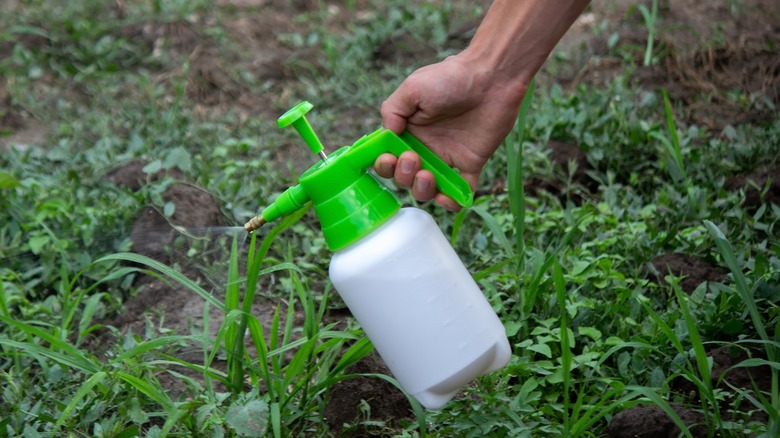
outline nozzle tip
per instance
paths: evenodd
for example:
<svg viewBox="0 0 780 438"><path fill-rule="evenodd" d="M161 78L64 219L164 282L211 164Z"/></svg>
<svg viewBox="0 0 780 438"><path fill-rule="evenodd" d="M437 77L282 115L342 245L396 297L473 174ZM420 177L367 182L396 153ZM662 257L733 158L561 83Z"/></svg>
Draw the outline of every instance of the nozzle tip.
<svg viewBox="0 0 780 438"><path fill-rule="evenodd" d="M251 232L256 230L260 228L262 225L266 223L266 219L261 215L259 215L253 218L244 225L244 227L247 232Z"/></svg>

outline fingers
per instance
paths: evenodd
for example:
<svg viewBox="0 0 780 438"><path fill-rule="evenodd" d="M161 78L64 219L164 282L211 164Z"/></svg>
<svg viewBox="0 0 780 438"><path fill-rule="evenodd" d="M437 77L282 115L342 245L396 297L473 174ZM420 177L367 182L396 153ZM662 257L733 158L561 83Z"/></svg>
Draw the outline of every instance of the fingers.
<svg viewBox="0 0 780 438"><path fill-rule="evenodd" d="M421 162L419 156L413 152L404 152L399 158L391 154L383 154L378 157L374 165L374 169L379 176L385 178L393 178L396 184L402 188L411 189L413 197L420 202L427 202L433 200L449 211L460 211L460 206L450 198L438 192L434 175L429 171L421 169Z"/></svg>
<svg viewBox="0 0 780 438"><path fill-rule="evenodd" d="M426 170L420 170L415 176L411 187L414 198L421 202L426 202L434 199L438 192L435 185L435 178L433 174Z"/></svg>
<svg viewBox="0 0 780 438"><path fill-rule="evenodd" d="M393 178L397 161L397 157L389 153L385 153L378 157L374 164L374 169L379 176L383 178Z"/></svg>
<svg viewBox="0 0 780 438"><path fill-rule="evenodd" d="M441 193L438 193L434 199L436 203L451 212L459 212L462 208L457 202L452 199Z"/></svg>
<svg viewBox="0 0 780 438"><path fill-rule="evenodd" d="M417 174L421 169L421 161L419 157L416 153L407 151L401 154L398 159L394 174L394 179L397 185L404 188L413 188L414 181Z"/></svg>

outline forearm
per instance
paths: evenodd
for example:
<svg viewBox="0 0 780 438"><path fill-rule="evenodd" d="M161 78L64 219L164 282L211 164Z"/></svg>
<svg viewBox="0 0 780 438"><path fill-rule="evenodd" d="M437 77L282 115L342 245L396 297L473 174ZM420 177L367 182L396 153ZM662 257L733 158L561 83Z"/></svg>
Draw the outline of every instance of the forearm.
<svg viewBox="0 0 780 438"><path fill-rule="evenodd" d="M478 69L492 76L491 80L505 88L517 88L517 94L523 94L530 81L543 64L557 43L588 4L589 0L494 0L470 44L459 56Z"/></svg>

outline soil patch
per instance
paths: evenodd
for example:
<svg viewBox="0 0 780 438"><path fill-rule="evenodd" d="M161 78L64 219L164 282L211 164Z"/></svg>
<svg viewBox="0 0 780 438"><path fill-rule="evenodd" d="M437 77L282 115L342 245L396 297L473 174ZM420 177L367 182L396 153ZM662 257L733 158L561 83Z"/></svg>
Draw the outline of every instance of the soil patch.
<svg viewBox="0 0 780 438"><path fill-rule="evenodd" d="M13 99L6 87L6 82L0 78L0 150L7 148L14 148L22 150L31 145L40 146L44 146L46 142L49 130L49 126L42 123L33 117L26 111L14 103Z"/></svg>
<svg viewBox="0 0 780 438"><path fill-rule="evenodd" d="M165 169L152 173L147 173L143 171L144 167L150 163L142 160L135 160L126 163L115 168L107 173L104 178L110 182L120 187L128 189L134 192L140 190L142 186L148 183L157 181L164 177L168 177L179 180L184 180L185 178L183 173L176 169Z"/></svg>
<svg viewBox="0 0 780 438"><path fill-rule="evenodd" d="M674 277L683 277L679 284L680 288L689 295L701 284L707 282L723 282L727 277L729 271L725 268L712 264L701 258L690 255L678 253L671 253L655 258L648 267L651 275L659 284L666 285L665 277L671 273Z"/></svg>
<svg viewBox="0 0 780 438"><path fill-rule="evenodd" d="M211 228L225 226L225 219L215 198L204 190L193 186L181 183L173 183L166 191L163 196L164 202L170 202L176 207L171 217L165 217L157 206L150 205L145 207L136 221L131 232L130 238L134 252L145 255L167 264L179 263L187 258L186 253L190 246L187 238L183 239L176 245L178 237L182 236L188 228L199 232L206 231Z"/></svg>
<svg viewBox="0 0 780 438"><path fill-rule="evenodd" d="M156 80L165 82L180 75L186 74L186 97L196 105L208 107L233 105L241 102L241 97L249 93L239 80L233 78L225 66L234 64L236 59L226 59L212 39L203 35L197 28L203 26L184 20L177 20L173 22L132 24L127 25L118 30L117 35L143 48L154 58L164 65L173 60L180 62L185 61L189 64L186 72L180 66L157 75Z"/></svg>
<svg viewBox="0 0 780 438"><path fill-rule="evenodd" d="M675 24L665 26L660 36L662 44L669 50L669 56L664 57L662 66L666 84L672 82L678 84L675 88L670 87L674 97L681 99L690 105L688 114L696 122L712 129L719 129L728 124L753 123L767 120L774 115L774 110L759 102L753 106L744 104L728 94L738 91L746 96L762 96L776 105L780 102L780 59L776 45L780 37L780 7L776 1L754 0L744 2L738 6L729 2L706 2L684 1L671 2L668 14L668 21ZM697 99L696 96L707 96L707 99Z"/></svg>
<svg viewBox="0 0 780 438"><path fill-rule="evenodd" d="M200 32L190 23L184 20L177 20L172 22L156 23L136 23L126 25L118 29L116 35L144 49L155 57L159 58L163 56L174 59L189 56L199 47L208 43L208 39L202 36Z"/></svg>
<svg viewBox="0 0 780 438"><path fill-rule="evenodd" d="M756 390L766 394L770 393L773 370L770 366L757 366L753 367L735 366L744 361L751 358L765 359L763 352L759 350L748 351L742 348L728 346L724 346L708 352L708 357L712 358L711 383L712 387L722 391L719 409L722 418L736 421L741 420L755 421L765 423L769 420L767 414L750 403L747 396L757 399ZM672 388L690 403L700 403L700 396L696 386L684 377L678 377L672 381Z"/></svg>
<svg viewBox="0 0 780 438"><path fill-rule="evenodd" d="M771 165L763 166L747 174L738 175L731 178L726 182L725 187L727 190L736 191L743 190L745 198L742 205L751 210L755 210L763 204L774 204L780 206L780 162Z"/></svg>
<svg viewBox="0 0 780 438"><path fill-rule="evenodd" d="M604 85L623 74L623 57L631 56L639 67L632 75L633 82L646 88L666 90L674 100L681 102L686 106L683 116L689 122L717 131L730 124L761 123L775 116L772 107L780 104L780 59L776 45L780 38L780 4L772 0L747 0L738 4L725 0L702 2L690 0L672 0L661 3L656 31L654 55L659 62L648 66L643 65L644 50L648 40L648 30L634 2L594 2L592 11L583 15L564 40L563 48L582 49L576 56L581 67L575 71L564 73L558 78L571 89L580 83ZM595 35L591 28L601 22L609 23L608 30ZM611 46L609 38L616 38L617 46ZM614 47L623 47L623 52L617 52Z"/></svg>
<svg viewBox="0 0 780 438"><path fill-rule="evenodd" d="M383 426L392 427L402 420L411 420L413 416L410 403L405 395L394 385L380 378L368 376L357 376L339 382L331 387L330 400L324 412L326 420L332 429L339 430L348 425L343 436L372 436L371 430L375 428L368 424L363 423L367 421L380 422ZM381 374L390 375L390 371L379 358L369 355L346 370L346 374Z"/></svg>
<svg viewBox="0 0 780 438"><path fill-rule="evenodd" d="M570 200L576 205L580 205L584 197L598 188L598 183L587 174L591 167L586 154L577 144L564 141L551 140L545 147L549 159L553 167L553 177L534 175L530 176L524 183L525 193L535 197L540 191L545 191L556 196L562 202ZM493 192L503 191L503 187L494 187Z"/></svg>
<svg viewBox="0 0 780 438"><path fill-rule="evenodd" d="M165 217L156 206L148 205L142 209L133 226L130 236L132 251L169 265L182 265L182 261L187 260L187 252L192 242L181 231L226 225L217 199L204 190L192 185L181 183L173 183L167 188L162 197L164 201L173 203L175 210L169 217ZM125 310L111 324L121 329L132 329L137 333L146 321L145 312L164 311L169 324L177 330L187 328L191 317L203 317L203 300L182 286L170 286L153 277L143 276L135 280L137 286L145 285L136 296L125 304ZM119 186L135 191L140 190L143 185L166 176L182 178L182 174L175 170L162 171L152 174L143 173L144 161L133 161L110 172L105 179ZM192 277L199 277L199 272L186 263L190 268L184 273Z"/></svg>
<svg viewBox="0 0 780 438"><path fill-rule="evenodd" d="M175 204L175 212L166 218L156 206L145 206L133 226L130 237L133 252L152 258L172 267L214 294L221 301L225 285L215 272L203 273L215 265L224 264L225 272L229 239L219 235L208 235L207 230L213 227L225 226L226 222L217 199L204 190L193 185L179 182L169 185L162 196L163 200ZM201 332L215 340L225 315L212 305L206 312L205 300L191 289L172 280L162 280L152 276L141 275L133 282L138 292L125 301L120 312L102 320L100 324L113 326L122 334L130 333L149 339L164 333L185 335ZM104 178L116 185L137 191L145 185L167 176L183 180L183 174L175 169L149 174L142 172L146 163L138 160L115 169ZM269 332L278 301L256 296L252 312ZM174 398L187 396L192 389L186 382L162 369L157 377ZM202 346L198 345L173 345L171 353L183 360L200 363L203 357ZM202 383L202 375L182 367L175 367L175 371ZM117 341L103 332L95 342L95 346ZM211 367L224 370L226 361L216 358ZM247 347L251 356L258 356L253 343L247 337ZM302 325L303 314L297 311L295 324ZM211 250L203 245L204 240L218 249ZM188 252L195 251L194 256Z"/></svg>
<svg viewBox="0 0 780 438"><path fill-rule="evenodd" d="M12 99L5 87L4 81L0 83L0 136L16 131L24 127L24 121L20 111L13 104Z"/></svg>
<svg viewBox="0 0 780 438"><path fill-rule="evenodd" d="M149 276L143 276L136 280L137 294L124 303L122 312L100 323L116 327L122 334L131 333L149 338L164 332L180 334L201 333L208 327L206 335L214 339L224 319L222 312L212 307L205 313L204 300L190 289L175 282L165 281ZM207 193L195 187L181 183L174 183L164 192L163 199L176 203L176 211L167 219L153 206L145 207L134 224L131 236L133 251L181 269L188 277L202 282L206 280L198 269L188 269L185 263L188 242L178 246L176 242L185 238L174 225L186 228L224 224L217 200ZM398 388L381 378L359 375L333 385L324 415L330 427L349 436L368 436L398 426L399 422L413 417L408 399ZM135 161L113 170L105 178L120 186L137 191L146 184L166 176L183 177L179 172L147 174L143 172L144 161ZM275 310L281 301L257 296L252 311L268 333L271 329ZM192 388L181 379L162 369L157 377L174 398L191 395ZM347 370L346 374L391 374L379 357L368 356ZM198 346L178 346L170 353L182 359L198 363L203 358ZM176 366L176 371L197 382L202 382L202 375ZM305 314L296 308L294 326L302 326ZM337 320L350 317L349 311L343 311L327 316ZM247 346L250 356L257 357L252 341L247 337ZM211 365L219 369L224 368L227 363L218 359ZM104 338L95 342L99 343L116 341ZM283 320L278 329L283 330ZM286 310L282 309L281 314L286 315Z"/></svg>
<svg viewBox="0 0 780 438"><path fill-rule="evenodd" d="M667 414L660 407L647 405L639 405L623 411L615 415L606 430L606 435L611 438L677 438L681 431ZM708 437L704 424L704 418L701 414L680 406L672 404L673 408L682 421L686 424L694 437Z"/></svg>

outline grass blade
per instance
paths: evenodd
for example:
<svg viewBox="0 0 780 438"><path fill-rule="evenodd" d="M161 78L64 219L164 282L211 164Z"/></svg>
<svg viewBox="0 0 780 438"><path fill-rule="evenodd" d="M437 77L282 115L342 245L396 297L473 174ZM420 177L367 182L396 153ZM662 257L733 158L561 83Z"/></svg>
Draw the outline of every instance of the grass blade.
<svg viewBox="0 0 780 438"><path fill-rule="evenodd" d="M687 296L685 296L675 281L671 281L672 287L676 295L684 321L688 330L688 337L691 343L694 353L701 384L698 388L700 392L705 396L700 398L703 404L707 404L710 406L704 406L705 410L710 409L714 411L713 417L716 422L720 422L719 408L712 384L710 365L711 367L711 362L706 353L698 328L697 322L693 317L688 306Z"/></svg>
<svg viewBox="0 0 780 438"><path fill-rule="evenodd" d="M535 78L533 77L523 98L517 119L512 140L505 143L507 162L507 185L510 209L514 219L515 249L518 254L524 254L525 197L524 189L523 152L523 143L525 139L525 131L527 123L527 115L532 101L535 88ZM518 265L518 273L523 270L521 258Z"/></svg>
<svg viewBox="0 0 780 438"><path fill-rule="evenodd" d="M492 233L494 238L495 238L503 249L507 257L512 257L515 253L514 249L512 245L504 232L495 217L484 208L476 206L472 206L470 210L475 212L483 219L485 224Z"/></svg>
<svg viewBox="0 0 780 438"><path fill-rule="evenodd" d="M199 340L199 338L192 336L166 336L152 339L143 342L126 351L111 361L115 363L125 363L145 353L184 341L192 341Z"/></svg>
<svg viewBox="0 0 780 438"><path fill-rule="evenodd" d="M0 338L0 343L21 349L21 352L26 354L28 350L37 352L43 356L47 357L69 367L75 368L84 373L91 374L100 371L99 367L87 356L80 350L65 341L54 335L31 325L8 318L4 316L0 316L0 321L13 326L22 331L32 336L37 337L51 344L48 348L43 347L37 344L25 342L16 342ZM63 352L61 355L54 350L59 350Z"/></svg>
<svg viewBox="0 0 780 438"><path fill-rule="evenodd" d="M95 264L113 260L119 260L142 264L156 270L167 277L186 287L199 295L205 300L225 313L227 309L225 305L195 282L179 272L164 264L148 257L139 254L123 252L110 255L101 258L94 262Z"/></svg>
<svg viewBox="0 0 780 438"><path fill-rule="evenodd" d="M563 416L564 414L563 422L564 436L568 436L569 431L571 430L570 417L570 395L571 383L572 353L570 348L569 339L568 311L566 307L566 293L565 282L559 260L556 257L553 266L553 279L560 311L560 331L561 359L563 383L563 399L564 405Z"/></svg>
<svg viewBox="0 0 780 438"><path fill-rule="evenodd" d="M173 401L168 396L164 389L158 386L158 387L153 386L150 382L123 372L120 372L118 377L128 383L142 393L146 395L160 405L167 414L172 414L175 407Z"/></svg>
<svg viewBox="0 0 780 438"><path fill-rule="evenodd" d="M747 280L739 266L734 252L732 247L720 229L711 221L705 220L704 224L710 234L714 240L717 247L727 266L733 275L736 286L736 291L744 302L755 328L762 340L770 340L759 312L754 298L752 292L748 286ZM768 351L770 360L776 360L776 349L772 348Z"/></svg>

